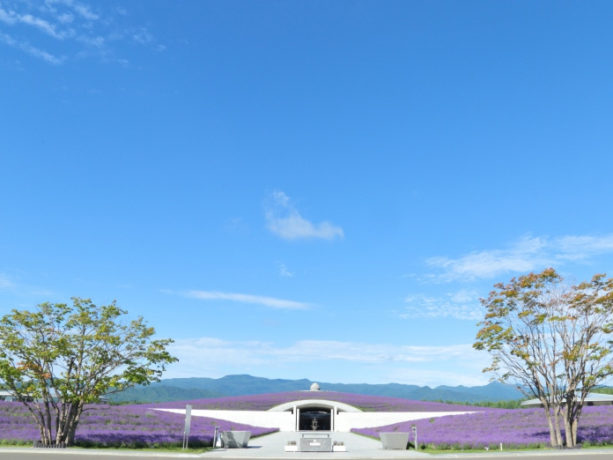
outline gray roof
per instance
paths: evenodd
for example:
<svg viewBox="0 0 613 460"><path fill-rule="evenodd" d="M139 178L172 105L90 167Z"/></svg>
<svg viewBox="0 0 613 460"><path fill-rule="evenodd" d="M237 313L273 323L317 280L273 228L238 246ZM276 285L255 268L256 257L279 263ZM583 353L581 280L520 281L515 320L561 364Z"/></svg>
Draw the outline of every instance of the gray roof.
<svg viewBox="0 0 613 460"><path fill-rule="evenodd" d="M585 399L585 405L606 405L613 404L613 394L589 393L588 394ZM539 399L531 399L521 403L521 407L540 407L542 404Z"/></svg>

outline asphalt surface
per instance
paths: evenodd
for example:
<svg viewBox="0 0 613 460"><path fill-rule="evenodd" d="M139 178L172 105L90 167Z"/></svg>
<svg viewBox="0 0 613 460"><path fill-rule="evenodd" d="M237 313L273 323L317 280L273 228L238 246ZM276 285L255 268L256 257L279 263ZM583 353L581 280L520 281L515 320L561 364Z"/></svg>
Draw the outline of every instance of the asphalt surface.
<svg viewBox="0 0 613 460"><path fill-rule="evenodd" d="M11 449L1 449L0 454L0 460L123 460L150 459L161 460L174 460L198 458L203 458L207 460L212 460L216 458L209 453L205 455L199 454L176 454L133 452L128 453L96 451L80 452L75 450L59 451L24 449L15 450ZM546 451L535 453L487 453L475 455L471 454L445 454L428 456L434 459L459 459L471 460L502 459L541 460L557 459L572 460L592 459L597 460L613 460L613 450L594 450L590 449L582 452L564 452ZM351 456L347 454L338 453L339 460L354 460ZM315 453L304 458L311 458L316 460L322 457ZM410 451L406 451L407 459L416 458L410 455ZM219 457L226 460L230 457Z"/></svg>
<svg viewBox="0 0 613 460"><path fill-rule="evenodd" d="M9 450L11 451L0 450L0 459L3 460L105 460L141 460L145 459L166 460L174 460L202 458L200 454L186 454L133 452L125 453L116 451L112 452L106 452L92 451L82 452L74 450L50 451L39 449L27 449L22 450Z"/></svg>

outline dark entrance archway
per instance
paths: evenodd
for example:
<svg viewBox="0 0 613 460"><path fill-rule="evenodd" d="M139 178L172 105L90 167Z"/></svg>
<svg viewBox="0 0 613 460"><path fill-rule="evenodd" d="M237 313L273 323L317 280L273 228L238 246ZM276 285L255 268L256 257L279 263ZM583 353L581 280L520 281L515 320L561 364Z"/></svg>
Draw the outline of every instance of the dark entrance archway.
<svg viewBox="0 0 613 460"><path fill-rule="evenodd" d="M323 407L308 407L300 409L299 428L300 431L331 431L331 409Z"/></svg>

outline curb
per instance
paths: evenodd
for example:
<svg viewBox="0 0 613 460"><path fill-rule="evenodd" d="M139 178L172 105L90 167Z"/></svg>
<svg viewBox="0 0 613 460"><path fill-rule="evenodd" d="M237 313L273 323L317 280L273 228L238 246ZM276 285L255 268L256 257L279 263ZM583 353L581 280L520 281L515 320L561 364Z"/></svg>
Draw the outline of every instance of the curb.
<svg viewBox="0 0 613 460"><path fill-rule="evenodd" d="M13 453L17 454L24 453L40 455L61 455L102 456L120 456L143 457L149 458L154 457L198 458L208 453L206 452L197 454L193 453L142 451L136 451L113 449L92 449L66 448L59 449L53 448L44 448L22 447L24 448L15 447L13 448L0 448L0 453Z"/></svg>

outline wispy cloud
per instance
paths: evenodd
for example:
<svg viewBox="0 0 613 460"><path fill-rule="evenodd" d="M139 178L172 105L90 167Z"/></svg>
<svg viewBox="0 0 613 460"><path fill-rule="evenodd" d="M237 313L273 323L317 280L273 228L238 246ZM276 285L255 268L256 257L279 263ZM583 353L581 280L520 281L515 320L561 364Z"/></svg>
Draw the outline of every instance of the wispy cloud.
<svg viewBox="0 0 613 460"><path fill-rule="evenodd" d="M294 273L290 271L284 263L281 263L279 266L279 275L282 277L288 278L292 278L294 275Z"/></svg>
<svg viewBox="0 0 613 460"><path fill-rule="evenodd" d="M594 256L613 252L613 234L601 236L592 236L588 235L578 236L566 236L558 238L553 242L558 249L557 258L567 260L580 260L587 259Z"/></svg>
<svg viewBox="0 0 613 460"><path fill-rule="evenodd" d="M587 260L596 256L607 254L613 252L613 234L599 236L589 235L572 235L553 238L525 236L505 249L497 249L472 252L458 258L438 257L427 259L427 265L441 270L433 276L444 281L459 280L472 280L482 278L491 278L506 273L523 273L540 269L553 265L560 265L570 261Z"/></svg>
<svg viewBox="0 0 613 460"><path fill-rule="evenodd" d="M469 373L465 367L463 371L454 371L449 369L443 370L411 369L402 368L393 370L390 374L390 380L399 383L418 385L428 385L434 387L444 382L449 385L480 386L488 383L488 377L480 372L482 368L486 366L486 362L480 359L475 367L474 363L464 362L464 364L472 364Z"/></svg>
<svg viewBox="0 0 613 460"><path fill-rule="evenodd" d="M405 298L406 307L402 311L399 316L404 319L419 318L450 318L462 320L470 320L475 321L483 319L483 311L479 301L479 294L475 291L463 289L459 291L442 296L410 295Z"/></svg>
<svg viewBox="0 0 613 460"><path fill-rule="evenodd" d="M147 28L137 25L123 26L127 12L124 8L113 8L98 2L95 8L84 2L75 0L46 0L38 2L6 2L0 0L0 27L4 25L5 29L1 42L49 63L57 65L73 57L98 56L107 60L126 61L122 58L111 58L114 54L111 43L122 41L129 41L156 49L161 47Z"/></svg>
<svg viewBox="0 0 613 460"><path fill-rule="evenodd" d="M62 40L70 33L70 29L59 33L55 26L47 20L28 13L24 14L20 14L12 10L5 10L0 4L0 22L9 25L21 24L33 27L54 38Z"/></svg>
<svg viewBox="0 0 613 460"><path fill-rule="evenodd" d="M220 376L239 373L247 373L275 378L281 373L289 378L301 378L307 377L332 381L379 383L400 382L423 385L455 384L484 384L488 378L481 375L481 369L487 364L488 356L473 349L470 344L455 344L444 346L422 346L330 340L301 340L282 345L269 341L254 340L232 341L211 337L179 339L171 346L170 352L179 358L180 364L169 369L167 374L178 377L209 376ZM350 378L340 370L349 367L360 370ZM444 365L445 372L437 370Z"/></svg>
<svg viewBox="0 0 613 460"><path fill-rule="evenodd" d="M57 294L51 290L43 287L24 283L12 276L0 273L0 290L10 290L15 295L21 298L32 298L36 301L50 300L49 298L57 296ZM41 297L46 297L46 299L41 299Z"/></svg>
<svg viewBox="0 0 613 460"><path fill-rule="evenodd" d="M169 367L168 374L174 377L217 376L240 373L247 373L276 379L281 374L289 378L308 378L331 382L378 383L401 382L419 385L461 384L468 385L484 384L488 379L480 373L488 361L487 353L482 353L473 349L471 344L454 344L443 346L422 346L335 340L299 340L285 344L259 340L225 340L214 337L198 337L176 340L171 347L170 352L179 358L180 365ZM344 372L348 368L359 370L350 376ZM440 372L441 365L445 370Z"/></svg>
<svg viewBox="0 0 613 460"><path fill-rule="evenodd" d="M227 363L240 364L256 362L260 364L271 362L343 361L373 364L390 363L426 363L453 360L473 360L477 353L470 344L463 344L444 346L407 346L388 344L326 340L301 340L287 346L276 346L273 342L257 341L230 341L209 337L188 339L177 339L173 346L173 350L183 361L215 359Z"/></svg>
<svg viewBox="0 0 613 460"><path fill-rule="evenodd" d="M265 212L267 227L270 231L284 239L290 240L315 238L331 240L337 238L344 238L344 232L342 228L326 221L318 223L313 223L302 216L294 206L288 195L281 191L275 191L272 195L272 200Z"/></svg>
<svg viewBox="0 0 613 460"><path fill-rule="evenodd" d="M81 2L74 0L44 0L43 4L39 9L45 12L53 13L55 17L68 14L72 15L75 14L82 19L89 21L95 21L100 19L100 15L93 10L92 7L83 2Z"/></svg>
<svg viewBox="0 0 613 460"><path fill-rule="evenodd" d="M154 39L152 35L146 28L142 27L141 27L132 34L132 37L134 41L139 43L142 44L148 44L154 41Z"/></svg>
<svg viewBox="0 0 613 460"><path fill-rule="evenodd" d="M5 289L10 288L14 286L14 283L9 280L8 277L4 276L5 275L0 274L0 289Z"/></svg>
<svg viewBox="0 0 613 460"><path fill-rule="evenodd" d="M302 340L288 347L274 350L274 354L281 359L293 361L310 360L319 360L319 359L369 363L397 362L412 363L437 361L443 359L457 358L472 353L468 345L436 346L417 346L367 343L329 340Z"/></svg>
<svg viewBox="0 0 613 460"><path fill-rule="evenodd" d="M271 308L280 309L301 310L310 308L310 304L296 301L271 297L239 293L232 293L217 291L189 290L182 294L188 297L203 300L218 300L261 305Z"/></svg>
<svg viewBox="0 0 613 460"><path fill-rule="evenodd" d="M0 42L12 47L16 48L24 52L29 55L43 60L51 64L56 65L61 64L65 58L56 56L48 52L33 46L27 42L19 41L9 35L0 32Z"/></svg>

